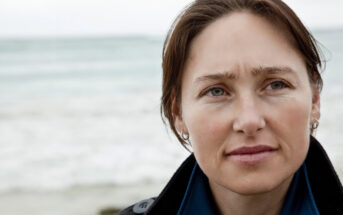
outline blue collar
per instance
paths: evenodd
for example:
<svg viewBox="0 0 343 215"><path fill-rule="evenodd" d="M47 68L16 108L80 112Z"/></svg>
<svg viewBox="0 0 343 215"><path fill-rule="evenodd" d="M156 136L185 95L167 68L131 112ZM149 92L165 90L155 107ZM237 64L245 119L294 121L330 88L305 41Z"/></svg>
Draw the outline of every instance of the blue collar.
<svg viewBox="0 0 343 215"><path fill-rule="evenodd" d="M305 162L296 173L294 176L292 183L289 189L280 215L288 215L292 214L297 215L320 215L314 199L310 185L307 170Z"/></svg>
<svg viewBox="0 0 343 215"><path fill-rule="evenodd" d="M214 215L219 214L216 208L209 186L207 177L204 174L199 167L197 163L195 163L188 184L186 191L179 209L177 215L200 215L198 214ZM306 165L304 163L294 176L294 177L288 192L280 215L320 215L313 197L307 173Z"/></svg>
<svg viewBox="0 0 343 215"><path fill-rule="evenodd" d="M191 176L189 180L187 188L177 215L198 215L202 214L211 215L216 215L216 208L212 196L208 183L208 179L207 178L198 166L199 164L195 163Z"/></svg>

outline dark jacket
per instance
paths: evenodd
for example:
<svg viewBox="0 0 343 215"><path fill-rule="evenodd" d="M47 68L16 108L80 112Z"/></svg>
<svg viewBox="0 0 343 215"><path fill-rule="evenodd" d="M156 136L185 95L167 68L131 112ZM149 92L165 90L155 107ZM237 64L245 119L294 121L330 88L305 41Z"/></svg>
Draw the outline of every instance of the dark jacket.
<svg viewBox="0 0 343 215"><path fill-rule="evenodd" d="M343 189L338 177L325 151L318 141L315 138L311 137L311 142L309 151L305 161L312 191L317 207L321 215L343 215ZM176 215L180 206L182 200L193 168L195 163L195 159L193 154L186 159L173 176L161 193L156 199L149 199L139 202L134 205L127 208L118 214L120 215L135 215L139 214L152 215Z"/></svg>

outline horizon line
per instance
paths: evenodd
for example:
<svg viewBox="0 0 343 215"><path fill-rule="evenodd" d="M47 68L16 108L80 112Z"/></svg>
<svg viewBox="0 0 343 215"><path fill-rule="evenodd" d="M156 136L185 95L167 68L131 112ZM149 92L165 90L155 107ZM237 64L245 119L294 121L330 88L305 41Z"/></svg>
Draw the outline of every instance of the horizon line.
<svg viewBox="0 0 343 215"><path fill-rule="evenodd" d="M16 35L10 35L6 36L4 35L0 35L0 41L13 40L51 40L56 39L60 40L67 39L95 39L118 38L133 38L131 39L138 38L165 38L166 34L168 33L164 33L160 32L162 33L154 33L156 34L150 33L100 33L78 34L48 34ZM336 26L320 27L308 28L308 29L311 33L332 32L336 31L337 32L343 31L343 25L341 26Z"/></svg>

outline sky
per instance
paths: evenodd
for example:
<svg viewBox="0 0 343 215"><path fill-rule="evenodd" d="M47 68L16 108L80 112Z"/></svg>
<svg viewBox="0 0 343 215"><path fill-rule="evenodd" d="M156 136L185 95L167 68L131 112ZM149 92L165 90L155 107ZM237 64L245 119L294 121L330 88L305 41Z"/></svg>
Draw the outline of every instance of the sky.
<svg viewBox="0 0 343 215"><path fill-rule="evenodd" d="M185 6L191 2L190 0L28 0L0 0L0 38L35 37L53 37L84 36L97 36L130 35L134 34L145 35L165 35L174 19L177 15ZM343 28L343 0L284 0L298 15L309 28L314 29Z"/></svg>

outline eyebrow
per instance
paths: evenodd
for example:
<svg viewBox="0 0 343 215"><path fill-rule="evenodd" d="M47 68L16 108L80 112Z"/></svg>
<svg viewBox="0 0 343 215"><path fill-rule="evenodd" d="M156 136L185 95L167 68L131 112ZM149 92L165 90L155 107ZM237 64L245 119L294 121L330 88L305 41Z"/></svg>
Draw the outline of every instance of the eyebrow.
<svg viewBox="0 0 343 215"><path fill-rule="evenodd" d="M258 76L274 74L294 73L295 73L294 70L289 67L285 66L279 67L275 66L269 67L261 67L263 66L260 67L251 69L251 72L253 76ZM233 71L224 71L226 72L222 72L214 74L202 76L197 78L196 81L197 82L207 81L216 80L233 80L238 79L238 74Z"/></svg>
<svg viewBox="0 0 343 215"><path fill-rule="evenodd" d="M275 74L293 73L295 73L295 71L289 67L285 66L281 67L277 67L273 66L274 67L263 67L253 68L251 71L254 76L262 75Z"/></svg>

